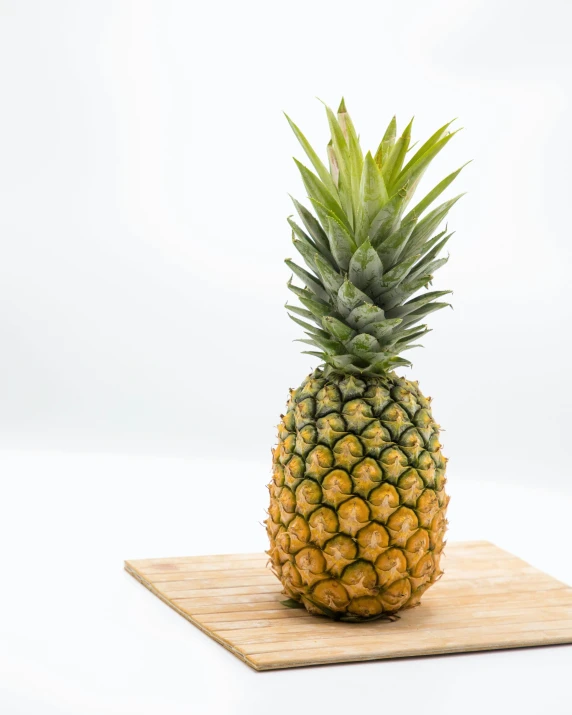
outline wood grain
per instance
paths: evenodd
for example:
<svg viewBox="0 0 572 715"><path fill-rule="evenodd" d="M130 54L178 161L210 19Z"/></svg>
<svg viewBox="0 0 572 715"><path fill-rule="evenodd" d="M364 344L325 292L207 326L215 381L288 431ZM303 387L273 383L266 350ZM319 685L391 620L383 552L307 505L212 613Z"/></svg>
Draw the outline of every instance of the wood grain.
<svg viewBox="0 0 572 715"><path fill-rule="evenodd" d="M445 576L425 594L421 606L401 613L398 621L349 624L309 615L306 611L284 607L280 583L267 567L267 557L263 554L240 554L132 560L125 562L125 569L152 592L192 623L256 670L264 670L355 661L572 643L572 589L492 544L480 541L448 544L446 552Z"/></svg>

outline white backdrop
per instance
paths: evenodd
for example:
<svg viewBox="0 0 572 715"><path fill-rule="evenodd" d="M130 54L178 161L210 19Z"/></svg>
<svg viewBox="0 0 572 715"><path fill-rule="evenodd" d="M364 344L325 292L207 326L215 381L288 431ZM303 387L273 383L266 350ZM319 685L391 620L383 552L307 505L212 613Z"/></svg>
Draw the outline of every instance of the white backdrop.
<svg viewBox="0 0 572 715"><path fill-rule="evenodd" d="M451 211L450 264L439 272L435 288L454 288L454 309L434 316L425 349L410 353L415 366L409 372L434 399L434 413L444 428L451 477L564 484L570 475L565 456L571 414L572 380L569 368L571 303L570 280L571 53L568 34L572 15L570 3L455 0L396 2L211 2L138 1L10 2L1 1L0 58L2 95L0 169L2 258L0 262L1 374L0 425L3 448L117 452L266 461L289 386L296 386L313 364L292 341L299 332L283 311L288 271L281 261L292 253L285 216L292 212L287 192L304 197L291 155L301 153L281 113L285 109L317 145L326 143L327 124L317 96L335 106L343 93L366 148L374 148L393 112L402 126L415 113L415 137L421 138L455 115L465 129L438 159L428 183L474 158L455 184L470 193Z"/></svg>
<svg viewBox="0 0 572 715"><path fill-rule="evenodd" d="M288 393L312 368L312 359L299 353L299 331L283 310L289 273L282 260L293 253L286 216L293 211L287 194L304 195L291 155L301 154L281 112L286 110L317 146L327 142L327 123L318 97L335 106L343 93L366 148L374 148L394 112L402 126L415 114L414 138L422 140L453 116L464 129L436 161L424 188L473 158L448 193L469 192L449 215L451 262L436 275L435 288L452 288L454 308L429 317L433 329L408 372L433 399L449 463L451 540L488 539L569 584L572 580L567 545L572 500L568 448L572 398L569 198L571 193L572 5L564 0L352 0L241 0L0 0L0 243L0 538L6 586L0 589L0 711L15 715L142 715L156 712L239 715L292 713L292 692L309 712L370 708L381 701L386 711L399 711L412 682L441 684L423 700L426 715L479 715L484 711L569 715L570 646L256 674L165 606L121 570L123 559L265 549L268 542L262 526L276 425Z"/></svg>

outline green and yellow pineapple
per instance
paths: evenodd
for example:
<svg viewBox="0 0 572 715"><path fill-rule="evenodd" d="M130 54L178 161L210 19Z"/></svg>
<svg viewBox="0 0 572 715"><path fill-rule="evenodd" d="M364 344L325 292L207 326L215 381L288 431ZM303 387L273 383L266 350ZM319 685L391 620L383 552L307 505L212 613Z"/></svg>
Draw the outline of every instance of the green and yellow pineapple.
<svg viewBox="0 0 572 715"><path fill-rule="evenodd" d="M395 117L390 123L376 152L363 155L355 129L342 99L337 115L327 107L331 139L327 147L328 170L294 122L287 119L316 172L297 162L312 210L293 200L302 225L289 218L294 245L308 268L285 260L303 287L287 284L302 306L287 305L290 317L303 328L309 352L323 363L290 394L286 414L282 416L274 455L267 526L271 564L289 599L313 613L349 621L385 617L418 604L424 591L441 576L448 498L445 489L446 458L440 453L439 428L431 413L430 399L423 396L417 384L395 374L394 368L411 364L400 355L429 331L423 320L429 314L448 305L440 299L451 291L422 291L431 284L434 272L448 260L438 257L451 234L436 231L459 196L426 211L462 170L448 175L410 210L406 210L427 166L453 136L448 124L440 128L417 150L410 149L411 122L397 139Z"/></svg>

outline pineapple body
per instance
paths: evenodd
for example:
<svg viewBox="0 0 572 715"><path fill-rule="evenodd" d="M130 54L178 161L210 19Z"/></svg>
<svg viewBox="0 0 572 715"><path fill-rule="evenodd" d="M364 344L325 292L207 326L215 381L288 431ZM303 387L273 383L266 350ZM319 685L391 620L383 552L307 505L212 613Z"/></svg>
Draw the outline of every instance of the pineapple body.
<svg viewBox="0 0 572 715"><path fill-rule="evenodd" d="M289 598L302 603L312 613L348 620L368 620L418 605L424 591L442 575L441 562L446 526L446 510L449 499L445 491L445 460L439 441L439 428L431 414L430 399L423 396L416 383L391 373L381 376L325 373L318 368L291 394L286 414L282 416L273 458L273 476L269 485L270 505L266 526L270 542L269 554L273 568Z"/></svg>

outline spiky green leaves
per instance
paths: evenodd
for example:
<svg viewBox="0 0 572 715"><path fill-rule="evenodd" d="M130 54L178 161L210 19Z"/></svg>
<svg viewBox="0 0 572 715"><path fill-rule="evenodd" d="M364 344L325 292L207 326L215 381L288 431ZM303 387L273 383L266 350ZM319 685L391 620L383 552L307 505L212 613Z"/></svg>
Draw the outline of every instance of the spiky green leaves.
<svg viewBox="0 0 572 715"><path fill-rule="evenodd" d="M329 239L329 244L331 252L339 268L347 272L352 256L356 249L356 245L354 240L350 234L338 219L334 215L327 217L327 235Z"/></svg>
<svg viewBox="0 0 572 715"><path fill-rule="evenodd" d="M296 160L311 205L316 215L293 198L302 226L289 217L294 245L308 268L303 268L289 259L285 262L305 287L299 288L290 282L288 286L297 296L304 307L286 305L293 320L304 329L306 336L302 341L318 349L307 351L323 360L334 370L379 374L408 363L397 354L414 346L413 342L429 332L425 325L417 325L426 315L447 305L436 300L450 291L417 292L432 281L434 272L448 260L439 254L451 236L444 231L434 235L458 197L445 202L425 215L424 213L458 175L461 169L449 174L402 218L425 169L450 140L449 123L441 127L415 152L410 152L412 121L397 139L396 120L392 119L374 156L368 151L364 158L354 126L343 100L336 114L326 106L331 137L327 147L329 170L294 123L287 118L315 173Z"/></svg>
<svg viewBox="0 0 572 715"><path fill-rule="evenodd" d="M387 202L389 198L386 186L381 172L374 160L370 152L366 154L361 177L360 190L360 201L363 207L370 226L383 207Z"/></svg>
<svg viewBox="0 0 572 715"><path fill-rule="evenodd" d="M351 283L368 295L371 296L375 294L376 287L380 285L383 279L384 272L382 263L377 253L373 248L370 242L366 240L354 253L349 263L349 270L348 277Z"/></svg>

